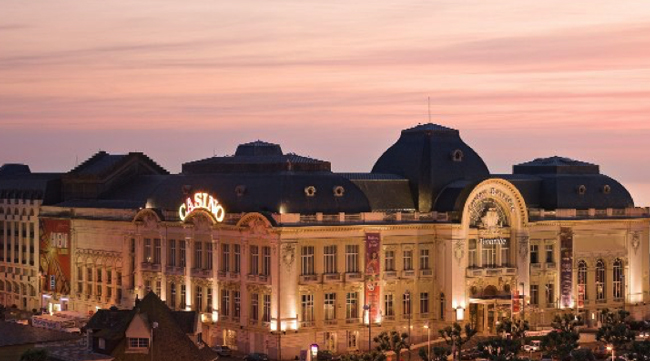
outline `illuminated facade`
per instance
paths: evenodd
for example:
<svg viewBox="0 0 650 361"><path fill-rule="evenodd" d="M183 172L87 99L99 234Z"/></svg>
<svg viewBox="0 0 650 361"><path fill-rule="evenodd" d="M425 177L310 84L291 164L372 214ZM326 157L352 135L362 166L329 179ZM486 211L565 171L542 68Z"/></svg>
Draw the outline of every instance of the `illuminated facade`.
<svg viewBox="0 0 650 361"><path fill-rule="evenodd" d="M332 173L328 162L283 153L278 145L256 142L240 145L234 156L210 158L184 164L182 173L171 175L141 154L118 156L100 153L62 177L63 201L40 207L40 219L70 222L71 283L69 293L50 292L52 299L68 299L70 309L86 312L115 305L127 308L153 290L171 309L199 311L203 324L203 339L210 344L225 344L244 352L266 352L273 358L292 359L314 342L337 353L368 348L368 322L372 322L372 335L388 329L409 332L414 343L426 340L425 324L434 330L455 321L472 322L482 333L492 333L500 317L525 317L535 327L548 326L554 314L571 309L581 312L594 325L597 309L627 307L635 317L648 317L649 285L649 221L647 209L635 208L628 192L616 181L600 173L597 165L555 157L515 165L510 175L491 175L479 155L461 140L456 130L428 124L403 131L400 139L381 156L370 173Z"/></svg>

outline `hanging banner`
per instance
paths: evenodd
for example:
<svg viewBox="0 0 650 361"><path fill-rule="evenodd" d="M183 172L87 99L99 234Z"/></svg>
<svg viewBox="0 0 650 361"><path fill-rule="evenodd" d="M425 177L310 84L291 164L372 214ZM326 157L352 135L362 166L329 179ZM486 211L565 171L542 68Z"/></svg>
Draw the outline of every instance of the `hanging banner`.
<svg viewBox="0 0 650 361"><path fill-rule="evenodd" d="M561 253L561 268L560 272L561 294L561 302L562 308L568 308L572 307L573 289L573 233L571 228L565 227L561 227L560 233Z"/></svg>
<svg viewBox="0 0 650 361"><path fill-rule="evenodd" d="M517 290L515 290L512 295L512 313L515 314L520 312L520 302L519 291Z"/></svg>
<svg viewBox="0 0 650 361"><path fill-rule="evenodd" d="M380 318L381 313L380 306L380 288L379 284L380 272L380 258L379 258L381 242L379 233L367 233L365 243L366 254L365 255L366 262L365 269L365 295L366 305L370 306L368 314L370 322L376 323L381 321Z"/></svg>
<svg viewBox="0 0 650 361"><path fill-rule="evenodd" d="M70 294L71 268L71 226L69 220L46 219L41 219L40 224L40 269L45 281L41 283L42 292L49 293Z"/></svg>
<svg viewBox="0 0 650 361"><path fill-rule="evenodd" d="M580 308L584 308L585 292L585 285L583 284L578 284L578 302L577 307Z"/></svg>

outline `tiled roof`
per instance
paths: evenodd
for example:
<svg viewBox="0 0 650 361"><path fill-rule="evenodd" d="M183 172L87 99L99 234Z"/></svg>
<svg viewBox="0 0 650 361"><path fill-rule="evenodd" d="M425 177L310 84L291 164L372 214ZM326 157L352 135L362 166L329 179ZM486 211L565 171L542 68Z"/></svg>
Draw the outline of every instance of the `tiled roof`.
<svg viewBox="0 0 650 361"><path fill-rule="evenodd" d="M65 332L52 330L9 322L0 321L0 347L18 345L23 345L61 341L79 339L80 336Z"/></svg>

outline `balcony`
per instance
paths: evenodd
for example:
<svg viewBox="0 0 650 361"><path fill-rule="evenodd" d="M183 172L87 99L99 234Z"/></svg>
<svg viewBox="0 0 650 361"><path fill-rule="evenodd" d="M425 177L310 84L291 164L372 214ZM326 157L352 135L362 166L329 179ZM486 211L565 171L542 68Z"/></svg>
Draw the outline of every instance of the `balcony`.
<svg viewBox="0 0 650 361"><path fill-rule="evenodd" d="M401 274L401 277L404 278L414 278L415 276L415 271L413 270L403 270Z"/></svg>
<svg viewBox="0 0 650 361"><path fill-rule="evenodd" d="M383 316L383 321L395 321L395 315L385 315L387 316Z"/></svg>
<svg viewBox="0 0 650 361"><path fill-rule="evenodd" d="M467 278L468 277L482 277L483 275L483 271L485 270L478 268L468 268L466 271Z"/></svg>
<svg viewBox="0 0 650 361"><path fill-rule="evenodd" d="M363 278L362 274L357 272L358 273L346 273L345 276L345 282L360 282L364 279Z"/></svg>
<svg viewBox="0 0 650 361"><path fill-rule="evenodd" d="M384 274L384 279L392 279L397 278L397 272L393 270L389 271L385 271Z"/></svg>
<svg viewBox="0 0 650 361"><path fill-rule="evenodd" d="M304 321L300 323L302 328L306 328L313 327L315 326L315 322L313 321Z"/></svg>
<svg viewBox="0 0 650 361"><path fill-rule="evenodd" d="M311 284L318 283L319 277L318 275L301 275L300 278L300 284Z"/></svg>
<svg viewBox="0 0 650 361"><path fill-rule="evenodd" d="M167 266L166 269L166 274L169 275L184 275L184 268L180 267L171 266Z"/></svg>
<svg viewBox="0 0 650 361"><path fill-rule="evenodd" d="M542 264L538 263L531 263L530 266L531 271L540 271L542 268Z"/></svg>
<svg viewBox="0 0 650 361"><path fill-rule="evenodd" d="M217 276L218 274L218 278L227 278L229 274L229 272L227 271L218 271Z"/></svg>
<svg viewBox="0 0 650 361"><path fill-rule="evenodd" d="M334 319L330 319L332 320L325 320L324 322L326 326L333 326L338 324L338 320Z"/></svg>
<svg viewBox="0 0 650 361"><path fill-rule="evenodd" d="M246 278L247 280L248 281L253 282L257 281L258 275L254 274L248 274Z"/></svg>
<svg viewBox="0 0 650 361"><path fill-rule="evenodd" d="M211 275L212 271L211 270L203 269L199 269L195 268L191 270L191 276L194 277L209 278Z"/></svg>
<svg viewBox="0 0 650 361"><path fill-rule="evenodd" d="M496 276L500 276L502 273L502 269L498 268L489 268L485 270L486 277L487 276L493 277Z"/></svg>
<svg viewBox="0 0 650 361"><path fill-rule="evenodd" d="M251 319L249 319L249 325L252 326L258 326L259 322L259 320Z"/></svg>
<svg viewBox="0 0 650 361"><path fill-rule="evenodd" d="M267 284L270 282L270 276L266 275L259 275L258 278L258 282L262 283Z"/></svg>
<svg viewBox="0 0 650 361"><path fill-rule="evenodd" d="M324 274L323 277L323 282L326 283L337 283L341 281L341 274L337 273L330 273L328 274Z"/></svg>
<svg viewBox="0 0 650 361"><path fill-rule="evenodd" d="M555 270L557 268L557 264L553 262L547 262L545 265L545 269L548 270Z"/></svg>
<svg viewBox="0 0 650 361"><path fill-rule="evenodd" d="M423 269L421 270L420 271L420 277L432 277L433 275L433 270L431 269Z"/></svg>
<svg viewBox="0 0 650 361"><path fill-rule="evenodd" d="M361 323L361 318L350 318L346 319L346 324L356 324Z"/></svg>
<svg viewBox="0 0 650 361"><path fill-rule="evenodd" d="M231 280L239 280L240 278L240 273L236 272L231 272L230 275Z"/></svg>

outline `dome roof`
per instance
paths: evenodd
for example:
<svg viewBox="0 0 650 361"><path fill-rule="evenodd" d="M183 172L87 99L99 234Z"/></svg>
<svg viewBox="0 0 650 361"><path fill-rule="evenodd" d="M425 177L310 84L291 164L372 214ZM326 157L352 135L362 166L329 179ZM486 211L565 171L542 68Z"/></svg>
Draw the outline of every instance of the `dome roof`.
<svg viewBox="0 0 650 361"><path fill-rule="evenodd" d="M402 131L399 140L387 150L378 160L372 169L372 173L384 173L395 174L408 179L411 187L417 209L421 212L431 211L434 201L443 188L454 181L475 179L489 176L489 170L479 155L460 138L459 131L451 128L429 123L416 126Z"/></svg>

